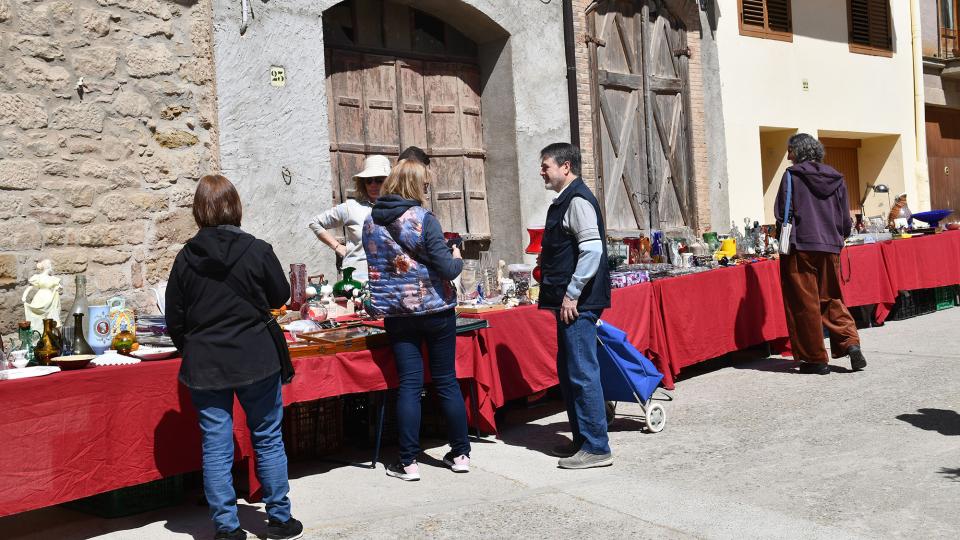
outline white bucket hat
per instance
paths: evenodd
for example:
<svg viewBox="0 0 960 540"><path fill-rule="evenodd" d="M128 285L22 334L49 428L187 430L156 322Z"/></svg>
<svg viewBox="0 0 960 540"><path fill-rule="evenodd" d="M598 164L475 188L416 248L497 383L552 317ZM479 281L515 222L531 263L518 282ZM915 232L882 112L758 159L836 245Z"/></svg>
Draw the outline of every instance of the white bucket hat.
<svg viewBox="0 0 960 540"><path fill-rule="evenodd" d="M364 163L364 167L362 171L354 175L354 178L383 177L389 176L391 168L389 159L382 155L372 155L365 158Z"/></svg>

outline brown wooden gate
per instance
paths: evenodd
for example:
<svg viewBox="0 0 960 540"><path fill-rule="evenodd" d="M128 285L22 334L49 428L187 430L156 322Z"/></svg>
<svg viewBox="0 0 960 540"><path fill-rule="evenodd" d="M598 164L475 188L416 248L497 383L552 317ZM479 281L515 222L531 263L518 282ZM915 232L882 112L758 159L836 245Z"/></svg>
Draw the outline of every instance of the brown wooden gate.
<svg viewBox="0 0 960 540"><path fill-rule="evenodd" d="M428 203L446 231L458 232L468 239L487 239L490 233L484 174L484 158L480 101L480 76L477 66L463 63L420 60L328 49L326 82L328 101L334 200L335 204L354 196L352 175L361 170L364 157L373 154L382 154L394 159L403 148L412 145L420 146L431 158L431 168L434 176Z"/></svg>
<svg viewBox="0 0 960 540"><path fill-rule="evenodd" d="M932 209L952 209L960 214L960 111L935 107L926 107L926 127L928 162L930 182L930 200ZM949 219L957 219L960 215L954 214Z"/></svg>
<svg viewBox="0 0 960 540"><path fill-rule="evenodd" d="M686 40L686 29L661 0L628 1L620 0L601 0L593 5L588 13L592 72L594 87L594 147L597 155L598 185L608 230L648 230L684 225L696 228L695 194L689 124L688 67L689 51Z"/></svg>

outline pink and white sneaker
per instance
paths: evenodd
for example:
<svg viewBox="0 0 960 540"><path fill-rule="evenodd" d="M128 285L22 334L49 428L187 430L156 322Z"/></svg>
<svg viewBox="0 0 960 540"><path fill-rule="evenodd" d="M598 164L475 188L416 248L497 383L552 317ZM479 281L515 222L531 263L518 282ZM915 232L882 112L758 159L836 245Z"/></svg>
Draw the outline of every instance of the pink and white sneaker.
<svg viewBox="0 0 960 540"><path fill-rule="evenodd" d="M443 461L453 472L460 473L468 473L470 470L470 457L467 455L454 456L453 452L449 452L443 457Z"/></svg>
<svg viewBox="0 0 960 540"><path fill-rule="evenodd" d="M421 479L418 465L416 461L408 465L403 465L399 460L396 462L386 466L386 475L406 481L418 481Z"/></svg>

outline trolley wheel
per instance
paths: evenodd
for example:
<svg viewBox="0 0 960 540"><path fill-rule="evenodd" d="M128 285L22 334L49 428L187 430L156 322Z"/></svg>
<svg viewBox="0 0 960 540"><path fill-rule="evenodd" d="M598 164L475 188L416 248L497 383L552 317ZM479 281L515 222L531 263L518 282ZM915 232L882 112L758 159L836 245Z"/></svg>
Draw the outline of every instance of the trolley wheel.
<svg viewBox="0 0 960 540"><path fill-rule="evenodd" d="M645 410L645 424L648 430L652 433L659 433L665 426L667 417L664 407L659 404L652 404Z"/></svg>
<svg viewBox="0 0 960 540"><path fill-rule="evenodd" d="M616 412L617 402L613 401L606 401L605 406L606 422L609 424L614 420Z"/></svg>

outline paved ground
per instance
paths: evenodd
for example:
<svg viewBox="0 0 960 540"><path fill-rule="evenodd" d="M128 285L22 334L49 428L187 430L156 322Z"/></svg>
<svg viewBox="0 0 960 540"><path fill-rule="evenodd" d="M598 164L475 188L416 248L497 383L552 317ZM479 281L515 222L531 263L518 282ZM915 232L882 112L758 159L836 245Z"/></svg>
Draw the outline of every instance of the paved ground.
<svg viewBox="0 0 960 540"><path fill-rule="evenodd" d="M674 401L665 404L670 418L664 432L654 435L641 433L638 420L622 415L610 427L617 463L611 468L586 471L561 471L544 451L563 440L564 420L557 403L509 413L502 439L475 443L473 473L457 476L438 465L445 448L434 445L423 460L421 483L405 483L386 477L383 472L330 464L298 465L291 470L294 511L308 526L306 538L348 537L355 538L562 538L956 538L960 529L960 345L960 308L862 331L863 345L870 364L866 372L849 374L843 359L828 377L797 375L786 361L774 358L719 361L678 383ZM39 539L105 538L116 539L210 538L205 507L188 505L115 520L101 520L56 507L0 520L0 537ZM254 533L265 534L262 506L244 505L241 520ZM637 413L639 408L621 405L619 413Z"/></svg>

